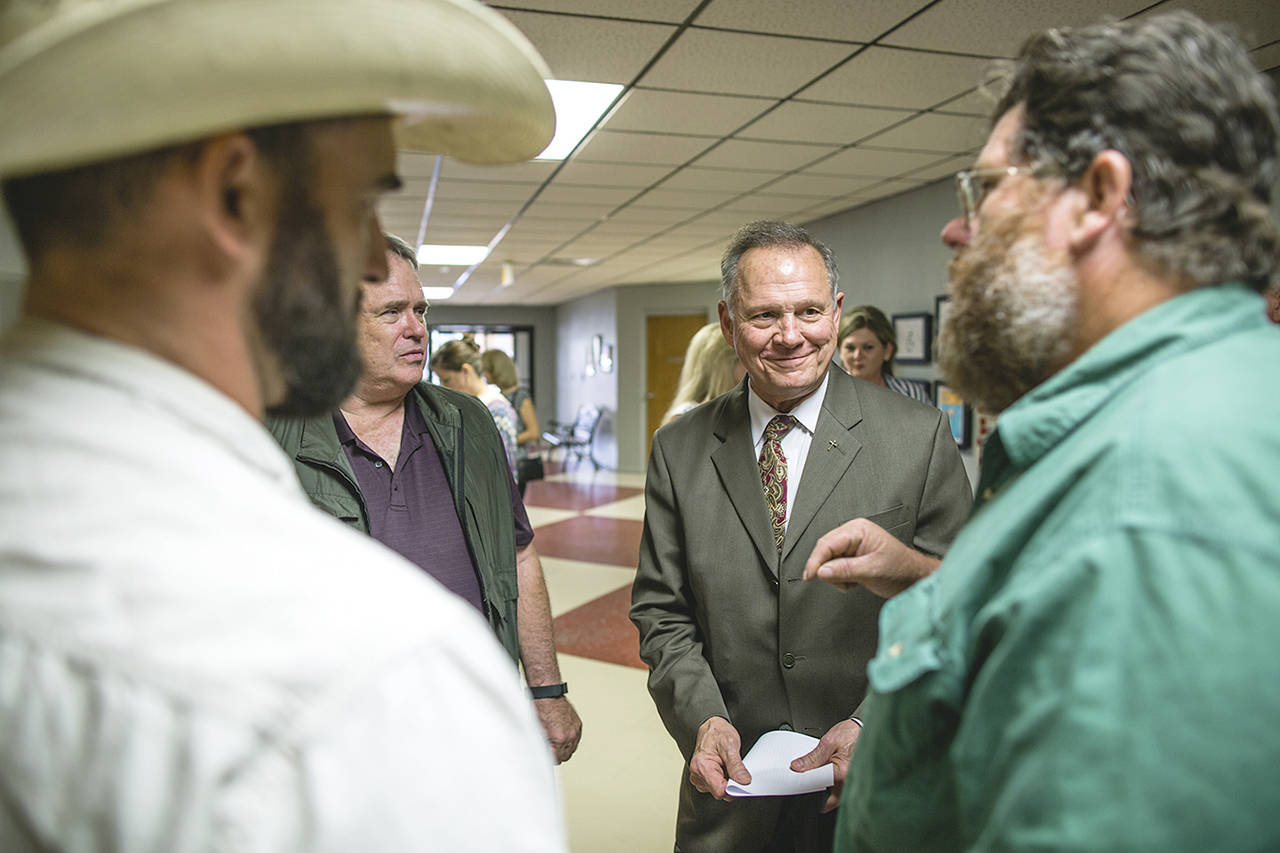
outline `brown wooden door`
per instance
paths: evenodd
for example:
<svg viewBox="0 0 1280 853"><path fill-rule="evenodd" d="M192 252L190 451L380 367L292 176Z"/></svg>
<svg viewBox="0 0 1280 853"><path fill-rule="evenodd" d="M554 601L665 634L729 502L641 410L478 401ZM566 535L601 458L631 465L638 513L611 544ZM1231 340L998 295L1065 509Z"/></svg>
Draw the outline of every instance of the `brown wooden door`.
<svg viewBox="0 0 1280 853"><path fill-rule="evenodd" d="M649 316L646 320L646 353L647 375L646 392L647 414L647 435L651 443L653 434L660 425L662 418L675 396L680 372L688 345L693 336L708 320L705 313Z"/></svg>

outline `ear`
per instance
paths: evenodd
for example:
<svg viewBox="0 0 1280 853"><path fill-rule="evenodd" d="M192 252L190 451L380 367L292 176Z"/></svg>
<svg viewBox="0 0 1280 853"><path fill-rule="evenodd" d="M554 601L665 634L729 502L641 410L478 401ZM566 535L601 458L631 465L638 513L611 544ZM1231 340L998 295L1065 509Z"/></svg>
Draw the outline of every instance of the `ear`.
<svg viewBox="0 0 1280 853"><path fill-rule="evenodd" d="M894 355L896 351L895 344L891 342L887 342L884 346L885 351L884 362L892 362Z"/></svg>
<svg viewBox="0 0 1280 853"><path fill-rule="evenodd" d="M721 331L724 339L729 346L736 349L734 345L733 330L733 322L730 310L724 301L720 301L717 307Z"/></svg>
<svg viewBox="0 0 1280 853"><path fill-rule="evenodd" d="M193 165L198 188L202 227L206 241L216 250L224 261L233 266L257 267L264 263L274 231L278 201L278 182L269 168L265 170L261 155L253 141L244 133L231 133L215 137L201 144Z"/></svg>
<svg viewBox="0 0 1280 853"><path fill-rule="evenodd" d="M838 333L839 328L842 315L843 300L844 296L843 292L838 292L835 294L833 318L834 326Z"/></svg>
<svg viewBox="0 0 1280 853"><path fill-rule="evenodd" d="M1084 200L1074 219L1071 235L1072 248L1079 251L1089 248L1111 228L1123 223L1128 207L1128 200L1132 186L1132 167L1127 157L1116 150L1109 149L1099 153L1078 181L1078 188L1083 194Z"/></svg>

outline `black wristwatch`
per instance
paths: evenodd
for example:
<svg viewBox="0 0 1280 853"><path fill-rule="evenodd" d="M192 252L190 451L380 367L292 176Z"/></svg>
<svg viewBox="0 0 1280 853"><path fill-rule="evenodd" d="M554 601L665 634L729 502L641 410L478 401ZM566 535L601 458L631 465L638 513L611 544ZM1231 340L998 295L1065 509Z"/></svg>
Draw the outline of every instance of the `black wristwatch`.
<svg viewBox="0 0 1280 853"><path fill-rule="evenodd" d="M550 685L529 687L529 693L532 699L536 700L541 699L558 698L567 694L568 690L567 683L562 683Z"/></svg>

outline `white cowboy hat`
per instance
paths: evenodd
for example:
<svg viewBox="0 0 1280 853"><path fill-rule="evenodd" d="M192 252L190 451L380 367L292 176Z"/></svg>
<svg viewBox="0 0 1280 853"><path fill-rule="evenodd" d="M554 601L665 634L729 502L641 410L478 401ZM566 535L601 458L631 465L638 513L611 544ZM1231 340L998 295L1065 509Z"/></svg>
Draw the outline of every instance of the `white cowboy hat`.
<svg viewBox="0 0 1280 853"><path fill-rule="evenodd" d="M397 131L400 147L445 154L474 163L516 162L536 156L553 136L554 111L543 79L550 74L532 46L506 18L472 0L0 0L0 176L9 177L53 171L196 139L226 130L346 115L389 114L403 116Z"/></svg>

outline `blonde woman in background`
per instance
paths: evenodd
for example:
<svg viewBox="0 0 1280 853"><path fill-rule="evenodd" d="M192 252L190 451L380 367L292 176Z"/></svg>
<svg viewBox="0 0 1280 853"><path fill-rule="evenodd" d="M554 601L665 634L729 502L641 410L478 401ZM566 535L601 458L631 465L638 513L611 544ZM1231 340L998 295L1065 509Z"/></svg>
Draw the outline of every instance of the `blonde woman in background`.
<svg viewBox="0 0 1280 853"><path fill-rule="evenodd" d="M841 364L849 374L905 395L929 405L933 405L927 383L897 378L892 373L892 363L897 344L896 334L891 323L884 313L874 306L864 305L850 309L841 325L838 338L838 352Z"/></svg>
<svg viewBox="0 0 1280 853"><path fill-rule="evenodd" d="M439 378L441 384L445 387L477 397L488 408L496 426L506 455L509 469L514 479L516 471L516 427L517 419L515 410L497 386L485 381L479 348L469 336L461 340L450 341L441 346L431 357L430 368Z"/></svg>
<svg viewBox="0 0 1280 853"><path fill-rule="evenodd" d="M699 405L731 390L743 376L744 370L733 348L725 341L719 323L709 323L696 332L689 344L679 378L676 394L662 421L664 425L680 415Z"/></svg>

